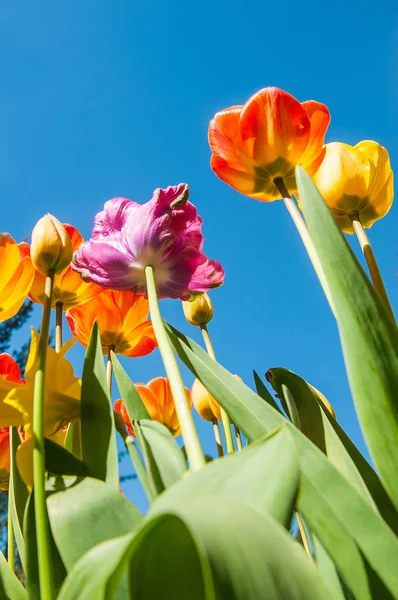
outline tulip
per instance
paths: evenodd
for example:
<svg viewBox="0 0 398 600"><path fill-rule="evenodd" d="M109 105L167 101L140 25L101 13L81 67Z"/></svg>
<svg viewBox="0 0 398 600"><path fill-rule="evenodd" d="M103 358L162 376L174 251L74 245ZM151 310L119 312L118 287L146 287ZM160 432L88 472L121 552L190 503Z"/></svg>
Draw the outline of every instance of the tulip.
<svg viewBox="0 0 398 600"><path fill-rule="evenodd" d="M30 252L33 264L39 273L45 276L50 273L61 273L70 263L72 259L72 246L70 238L65 228L54 216L47 214L38 221L32 232L32 239Z"/></svg>
<svg viewBox="0 0 398 600"><path fill-rule="evenodd" d="M180 422L177 415L169 381L167 378L160 377L150 380L147 385L141 384L136 384L136 388L152 420L158 421L164 425L169 429L173 436L178 436L181 432ZM114 407L116 412L118 412L122 417L130 434L134 436L134 431L123 402L121 400L117 400ZM189 405L192 405L191 395L189 389L185 387L185 391Z"/></svg>
<svg viewBox="0 0 398 600"><path fill-rule="evenodd" d="M61 304L64 312L77 305L83 304L102 291L101 287L93 283L87 283L83 281L79 274L72 270L69 261L66 267L54 277L52 301L52 308L55 308L57 304ZM29 293L29 297L32 301L40 304L44 304L45 292L45 277L36 270L34 279ZM83 244L84 239L76 228L68 224L63 224L67 234L70 239L73 253ZM29 244L23 244L23 252L30 255L30 248Z"/></svg>
<svg viewBox="0 0 398 600"><path fill-rule="evenodd" d="M198 293L202 293L221 285L224 279L224 271L219 263L208 259L202 251L203 237L201 230L202 220L197 214L195 206L187 201L189 191L186 183L164 189L156 189L150 201L142 205L123 198L115 198L105 203L104 210L96 216L91 240L83 244L74 255L73 268L80 273L84 280L94 282L105 288L132 291L136 293L147 293L145 270L148 266L153 268L158 297L188 299Z"/></svg>
<svg viewBox="0 0 398 600"><path fill-rule="evenodd" d="M214 313L213 306L208 294L205 293L194 299L182 302L184 314L187 321L194 326L198 326L207 325L213 317Z"/></svg>
<svg viewBox="0 0 398 600"><path fill-rule="evenodd" d="M30 257L24 255L20 247L9 234L0 234L0 323L13 317L18 312L27 296L34 276L34 268Z"/></svg>
<svg viewBox="0 0 398 600"><path fill-rule="evenodd" d="M301 103L289 94L277 88L269 87L256 92L243 106L235 106L219 111L210 122L209 131L209 142L212 152L211 167L218 177L246 196L267 202L273 201L285 196L281 191L281 181L290 194L296 193L295 166L302 165L310 175L314 175L322 161L325 153L324 146L324 136L330 121L329 111L326 106L314 101L309 101Z"/></svg>
<svg viewBox="0 0 398 600"><path fill-rule="evenodd" d="M149 308L147 299L142 295L137 295L132 292L126 291L105 290L81 306L76 306L66 313L66 318L72 333L83 346L87 347L89 342L93 325L96 319L99 329L103 353L107 354L111 348L115 353L131 357L137 357L146 355L153 351L157 344L151 321L148 318Z"/></svg>
<svg viewBox="0 0 398 600"><path fill-rule="evenodd" d="M385 216L390 209L393 201L393 175L387 150L374 141L363 141L354 146L338 142L327 143L325 157L320 167L314 177L314 181L323 197L330 208L340 228L347 233L354 233L352 217L358 216L363 227L368 228L375 222Z"/></svg>
<svg viewBox="0 0 398 600"><path fill-rule="evenodd" d="M222 420L220 406L213 396L209 393L202 383L197 379L195 379L191 389L192 402L195 408L201 417L207 421Z"/></svg>

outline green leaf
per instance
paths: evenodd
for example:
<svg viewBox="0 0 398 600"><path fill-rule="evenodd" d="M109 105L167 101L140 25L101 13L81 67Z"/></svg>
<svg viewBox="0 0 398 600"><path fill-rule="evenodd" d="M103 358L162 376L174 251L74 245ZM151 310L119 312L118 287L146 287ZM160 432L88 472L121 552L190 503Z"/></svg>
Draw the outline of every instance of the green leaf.
<svg viewBox="0 0 398 600"><path fill-rule="evenodd" d="M15 538L22 565L24 566L25 562L25 545L22 532L23 528L23 523L24 513L29 494L26 486L19 473L16 463L16 453L21 442L16 428L10 428L10 455L11 463L10 476L9 499L11 503L11 507Z"/></svg>
<svg viewBox="0 0 398 600"><path fill-rule="evenodd" d="M4 600L27 600L28 596L27 592L11 569L2 552L0 552L0 597Z"/></svg>
<svg viewBox="0 0 398 600"><path fill-rule="evenodd" d="M113 368L119 391L131 423L135 420L142 420L140 419L152 420L135 386L121 365L115 354L112 351L111 355Z"/></svg>
<svg viewBox="0 0 398 600"><path fill-rule="evenodd" d="M123 538L96 547L77 564L67 580L59 600L82 600L86 598L111 598L123 570L129 567L130 585L129 597L133 600L144 600L159 598L163 600L239 600L263 598L265 590L267 600L318 600L324 598L335 600L339 598L324 583L319 572L306 557L302 549L276 521L236 502L209 497L202 497L179 506L171 513L163 513L147 522L137 535ZM97 578L90 577L94 570ZM288 564L289 576L285 573Z"/></svg>
<svg viewBox="0 0 398 600"><path fill-rule="evenodd" d="M308 437L326 454L332 463L352 484L367 499L376 505L380 513L394 531L398 534L398 514L382 485L378 476L325 406L318 390L290 370L280 368L270 368L267 373L267 377L275 390L279 395L283 394L282 388L285 384L292 394L299 416L301 430Z"/></svg>
<svg viewBox="0 0 398 600"><path fill-rule="evenodd" d="M68 427L68 430L65 439L65 447L68 451L73 453L77 458L81 459L82 454L81 443L81 422L71 422Z"/></svg>
<svg viewBox="0 0 398 600"><path fill-rule="evenodd" d="M202 496L238 501L261 514L268 514L286 527L290 527L299 483L299 468L294 441L287 427L282 427L251 446L238 453L213 462L185 479L160 496L152 506L148 516L167 510L172 510L183 502L187 503Z"/></svg>
<svg viewBox="0 0 398 600"><path fill-rule="evenodd" d="M118 485L118 458L112 405L107 385L105 368L97 322L93 328L84 363L82 384L81 409L82 459L90 476L105 481L115 489Z"/></svg>
<svg viewBox="0 0 398 600"><path fill-rule="evenodd" d="M280 409L274 399L261 379L258 374L254 369L253 372L256 390L258 395L269 404L276 410L282 414Z"/></svg>
<svg viewBox="0 0 398 600"><path fill-rule="evenodd" d="M32 491L29 497L26 506L24 518L25 560L25 571L27 587L29 594L29 598L36 600L41 599L40 592L38 564L37 543L34 504L34 495ZM51 527L50 530L50 547L52 562L52 568L53 580L56 593L59 591L66 576L65 568L53 538Z"/></svg>
<svg viewBox="0 0 398 600"><path fill-rule="evenodd" d="M155 421L142 420L140 421L134 421L134 430L145 460L148 477L148 481L152 499L169 487L180 480L184 475L187 469L185 458L169 430L163 425Z"/></svg>
<svg viewBox="0 0 398 600"><path fill-rule="evenodd" d="M87 466L73 454L63 447L49 439L45 437L45 456L46 470L50 473L56 475L74 475L82 477L87 475Z"/></svg>
<svg viewBox="0 0 398 600"><path fill-rule="evenodd" d="M380 473L390 497L398 508L398 418L397 401L398 379L398 330L339 229L329 209L311 179L302 168L297 167L297 182L307 224L326 277L332 298L351 389L361 425L373 459Z"/></svg>
<svg viewBox="0 0 398 600"><path fill-rule="evenodd" d="M288 427L296 444L301 473L301 487L298 502L298 507L311 531L317 535L325 549L336 564L339 574L356 600L365 600L371 598L371 587L382 580L394 599L398 597L398 574L392 557L398 555L398 541L391 530L370 505L333 466L324 454L289 422ZM286 422L286 419L220 365L208 357L200 346L168 325L166 325L172 345L181 359L228 413L250 441L257 439Z"/></svg>
<svg viewBox="0 0 398 600"><path fill-rule="evenodd" d="M68 572L81 556L95 545L105 540L125 534L134 530L143 518L140 512L118 491L98 480L86 478L63 490L50 495L47 500L47 505L49 517L54 539Z"/></svg>

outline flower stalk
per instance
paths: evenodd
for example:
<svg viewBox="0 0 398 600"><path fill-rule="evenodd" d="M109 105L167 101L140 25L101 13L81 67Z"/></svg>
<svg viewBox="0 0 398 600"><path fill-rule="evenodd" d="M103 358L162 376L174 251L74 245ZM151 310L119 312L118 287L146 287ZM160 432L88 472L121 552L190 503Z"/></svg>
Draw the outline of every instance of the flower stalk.
<svg viewBox="0 0 398 600"><path fill-rule="evenodd" d="M56 302L56 316L55 339L55 348L56 352L60 352L62 347L62 328L63 306L63 302Z"/></svg>
<svg viewBox="0 0 398 600"><path fill-rule="evenodd" d="M376 258L363 225L358 214L349 215L353 226L353 227L365 258L373 285L381 300L384 304L387 310L394 320L395 322L395 318L385 286Z"/></svg>
<svg viewBox="0 0 398 600"><path fill-rule="evenodd" d="M197 470L203 467L206 463L187 398L182 378L166 331L161 316L158 303L158 299L154 274L154 269L150 266L146 266L145 271L148 298L152 323L161 355L170 384L175 405L182 431L182 433L191 469Z"/></svg>
<svg viewBox="0 0 398 600"><path fill-rule="evenodd" d="M217 419L212 420L213 427L213 431L217 449L218 457L223 457L224 455L221 438L220 431Z"/></svg>
<svg viewBox="0 0 398 600"><path fill-rule="evenodd" d="M34 387L33 432L34 441L33 460L34 488L33 487L36 528L39 577L41 600L52 600L55 596L52 576L52 559L50 547L50 531L46 504L45 483L44 422L45 377L49 327L54 276L54 272L49 272L46 277L45 288L45 298L43 308L38 355L38 366L35 377Z"/></svg>

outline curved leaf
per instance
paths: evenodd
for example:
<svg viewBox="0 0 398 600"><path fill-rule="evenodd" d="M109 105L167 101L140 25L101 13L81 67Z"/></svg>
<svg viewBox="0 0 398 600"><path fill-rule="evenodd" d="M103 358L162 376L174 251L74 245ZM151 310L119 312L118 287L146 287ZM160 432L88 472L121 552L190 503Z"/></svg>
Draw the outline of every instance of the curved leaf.
<svg viewBox="0 0 398 600"><path fill-rule="evenodd" d="M27 600L28 596L27 592L11 569L2 552L0 552L0 597L4 600Z"/></svg>
<svg viewBox="0 0 398 600"><path fill-rule="evenodd" d="M135 386L121 365L115 354L112 351L111 355L113 368L119 391L131 423L135 420L142 420L140 419L152 420Z"/></svg>

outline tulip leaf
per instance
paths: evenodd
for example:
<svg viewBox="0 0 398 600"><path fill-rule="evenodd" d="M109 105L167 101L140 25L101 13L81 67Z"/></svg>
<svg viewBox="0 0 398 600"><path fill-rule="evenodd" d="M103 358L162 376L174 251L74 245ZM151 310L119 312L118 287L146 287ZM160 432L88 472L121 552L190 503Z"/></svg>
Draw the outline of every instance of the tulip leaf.
<svg viewBox="0 0 398 600"><path fill-rule="evenodd" d="M271 516L265 514L261 515L252 509L235 501L203 496L180 505L171 512L161 513L147 522L138 534L111 541L96 547L76 564L64 585L59 600L82 600L86 598L111 598L123 571L129 570L130 589L128 597L134 600L147 600L152 597L164 600L202 600L263 598L266 590L267 600L317 600L324 598L339 600L338 596L324 582L320 573L307 558L303 550ZM89 576L94 570L98 575L94 578ZM289 569L289 576L285 576L287 564Z"/></svg>
<svg viewBox="0 0 398 600"><path fill-rule="evenodd" d="M23 523L24 513L29 494L26 486L19 473L16 463L16 453L21 442L16 428L12 427L10 430L10 465L11 463L10 474L9 501L11 502L12 515L15 538L22 565L24 566L25 554L25 545L23 537Z"/></svg>
<svg viewBox="0 0 398 600"><path fill-rule="evenodd" d="M65 437L65 447L68 451L73 453L77 458L81 459L82 452L81 449L81 426L80 422L70 422L68 428L67 433Z"/></svg>
<svg viewBox="0 0 398 600"><path fill-rule="evenodd" d="M29 598L40 599L39 569L37 549L36 526L34 504L34 495L32 491L27 501L24 517L24 522L25 558L25 571L27 586L29 593ZM52 530L50 526L50 546L52 578L56 594L59 591L66 576L66 571L52 534Z"/></svg>
<svg viewBox="0 0 398 600"><path fill-rule="evenodd" d="M282 412L272 396L259 376L257 372L253 369L253 373L256 390L258 395L280 413Z"/></svg>
<svg viewBox="0 0 398 600"><path fill-rule="evenodd" d="M291 423L287 423L296 445L301 474L301 483L298 501L298 508L312 533L317 535L325 549L336 565L339 574L355 600L371 599L373 587L383 582L391 597L398 599L398 574L392 557L398 555L398 541L392 531L372 507L331 463L323 453L295 427ZM250 443L286 422L285 418L251 390L207 355L199 345L165 323L171 343L179 357L215 398L244 433Z"/></svg>
<svg viewBox="0 0 398 600"><path fill-rule="evenodd" d="M315 443L327 456L334 465L368 501L376 505L380 513L394 531L398 534L398 515L378 476L325 406L322 396L315 388L293 372L282 368L270 368L266 376L279 396L283 394L282 387L287 386L290 391L295 403L299 418L301 431Z"/></svg>
<svg viewBox="0 0 398 600"><path fill-rule="evenodd" d="M142 519L141 513L116 489L112 490L109 486L98 480L87 477L81 480L77 479L75 484L62 491L51 494L47 500L47 505L50 522L54 538L67 570L69 571L80 557L91 548L102 541L123 535L134 530L139 524Z"/></svg>
<svg viewBox="0 0 398 600"><path fill-rule="evenodd" d="M87 468L88 475L107 482L115 489L118 485L118 458L112 405L109 392L107 387L106 374L98 326L95 321L92 331L89 344L86 353L83 372L81 402L81 421L82 459Z"/></svg>
<svg viewBox="0 0 398 600"><path fill-rule="evenodd" d="M194 473L160 496L152 506L149 515L155 514L160 511L171 510L182 502L189 502L203 495L221 499L232 499L246 505L261 514L266 513L288 528L291 524L299 482L299 466L296 454L296 446L288 429L283 426L242 451L211 463L199 471Z"/></svg>
<svg viewBox="0 0 398 600"><path fill-rule="evenodd" d="M135 420L139 420L143 419L152 420L135 386L121 365L115 354L112 351L112 363L119 391L131 423Z"/></svg>
<svg viewBox="0 0 398 600"><path fill-rule="evenodd" d="M45 437L45 452L46 470L53 475L74 475L82 477L87 475L87 466L73 454L63 447L49 439Z"/></svg>
<svg viewBox="0 0 398 600"><path fill-rule="evenodd" d="M26 589L24 588L19 580L11 569L2 552L0 552L0 598L7 600L27 600L28 596Z"/></svg>
<svg viewBox="0 0 398 600"><path fill-rule="evenodd" d="M364 435L372 457L391 498L398 508L398 418L397 401L398 379L398 329L370 282L337 225L333 216L313 182L303 169L297 167L297 182L307 224L326 277L334 306L348 376L354 401Z"/></svg>
<svg viewBox="0 0 398 600"><path fill-rule="evenodd" d="M151 499L153 499L166 489L175 483L181 480L187 469L186 462L184 456L167 427L156 421L143 420L139 421L134 421L134 428L146 465L146 469L148 476L148 482L151 494Z"/></svg>

